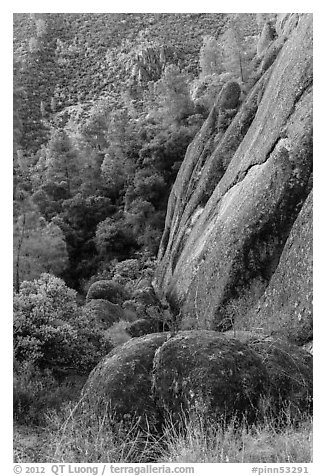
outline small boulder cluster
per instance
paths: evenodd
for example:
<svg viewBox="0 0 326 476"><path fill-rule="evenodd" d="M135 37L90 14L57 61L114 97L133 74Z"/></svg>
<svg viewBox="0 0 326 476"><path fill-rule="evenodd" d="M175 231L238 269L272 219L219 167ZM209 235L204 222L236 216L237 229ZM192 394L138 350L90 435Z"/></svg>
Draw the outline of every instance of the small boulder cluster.
<svg viewBox="0 0 326 476"><path fill-rule="evenodd" d="M99 279L93 282L88 288L85 305L83 307L83 314L88 318L90 323L99 328L110 338L110 334L115 332L115 328L119 328L119 333L123 327L124 336L123 341L148 334L158 332L168 328L168 322L170 318L168 310L163 308L161 303L157 297L151 284L151 280L143 276L137 266L140 267L136 260L127 260L124 262L120 262L116 267L119 271L113 274L112 279ZM118 339L117 343L121 343Z"/></svg>

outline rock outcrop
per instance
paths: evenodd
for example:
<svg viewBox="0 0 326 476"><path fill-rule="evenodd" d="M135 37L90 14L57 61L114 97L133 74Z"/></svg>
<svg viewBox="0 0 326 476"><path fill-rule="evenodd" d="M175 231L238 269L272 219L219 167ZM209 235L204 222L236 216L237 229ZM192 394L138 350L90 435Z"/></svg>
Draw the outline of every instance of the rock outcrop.
<svg viewBox="0 0 326 476"><path fill-rule="evenodd" d="M312 14L289 14L277 23L278 36L265 52L270 56L266 62L240 107L235 110L226 128L219 128L220 109L217 101L205 123L189 147L169 199L165 228L160 247L158 268L154 283L157 293L168 300L175 315L181 316L181 329L200 329L225 330L235 327L239 329L251 329L250 325L268 333L274 329L295 341L303 343L311 339L304 330L311 325L311 283L296 260L305 254L308 274L311 270L309 245L300 248L298 238L302 226L308 228L309 213L304 212L300 222L298 216L312 188ZM283 303L272 303L277 287L284 290ZM300 290L290 287L293 282L300 282ZM249 326L249 311L253 310L252 322ZM272 310L277 310L275 324ZM299 291L305 298L298 299Z"/></svg>

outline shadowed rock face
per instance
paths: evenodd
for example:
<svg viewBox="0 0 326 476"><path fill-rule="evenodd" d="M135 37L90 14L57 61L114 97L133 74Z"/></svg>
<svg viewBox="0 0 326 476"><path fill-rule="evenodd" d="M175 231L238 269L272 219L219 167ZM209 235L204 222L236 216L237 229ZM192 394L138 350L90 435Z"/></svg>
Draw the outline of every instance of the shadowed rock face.
<svg viewBox="0 0 326 476"><path fill-rule="evenodd" d="M225 131L218 128L219 107L217 102L200 131L188 149L169 199L165 228L159 252L159 263L154 285L160 296L166 297L175 313L181 313L181 329L202 329L225 330L234 327L248 330L248 311L254 309L265 290L269 287L268 295L272 295L280 259L294 224L312 186L312 14L295 14L280 21L279 31L284 29L284 36L276 39L276 57L255 84ZM294 260L289 258L287 274L279 272L280 280L278 285L282 287L282 279L288 280L288 292L298 270ZM273 328L273 310L266 321L264 314L269 303L262 312L256 311L256 326L268 331ZM296 292L293 288L286 314L293 316ZM312 309L306 304L301 314L303 323ZM311 299L309 280L300 290ZM291 334L300 333L293 317ZM282 329L279 309L277 329ZM287 329L288 316L283 329Z"/></svg>
<svg viewBox="0 0 326 476"><path fill-rule="evenodd" d="M313 197L311 192L306 200L300 213L292 228L290 235L283 250L278 266L264 294L253 311L248 313L247 320L253 328L263 326L269 334L286 336L291 341L300 345L312 340L313 325L312 318L313 311L312 307L313 247Z"/></svg>

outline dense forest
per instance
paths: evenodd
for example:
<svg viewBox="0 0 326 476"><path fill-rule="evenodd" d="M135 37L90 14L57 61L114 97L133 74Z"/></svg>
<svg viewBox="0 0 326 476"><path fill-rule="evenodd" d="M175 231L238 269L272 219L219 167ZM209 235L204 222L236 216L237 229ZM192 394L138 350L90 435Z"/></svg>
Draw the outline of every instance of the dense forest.
<svg viewBox="0 0 326 476"><path fill-rule="evenodd" d="M225 82L240 75L248 77L258 27L253 16L237 17L231 19L222 14L150 14L146 15L126 14L80 15L66 14L16 14L14 20L15 81L14 96L14 126L15 132L14 165L15 239L15 285L18 292L21 280L36 278L43 271L62 277L68 285L82 293L91 277L107 271L113 259L119 261L140 255L155 256L162 233L168 196L188 146L207 116L217 94ZM221 46L216 40L224 35Z"/></svg>
<svg viewBox="0 0 326 476"><path fill-rule="evenodd" d="M276 14L138 13L73 14L69 13L18 13L13 18L14 83L13 94L13 214L14 358L14 416L17 424L41 427L49 424L49 411L53 413L49 432L58 434L59 420L66 417L89 373L108 352L134 337L168 330L172 335L178 331L178 317L168 303L157 296L152 286L158 252L164 229L169 197L189 145L198 136L218 97L224 92L230 105L237 95L235 103L219 116L218 130L225 131L257 80L272 64L279 50L272 49L267 57L262 56L275 37ZM19 448L21 435L18 430L16 461L51 459L51 455ZM127 457L120 452L112 456L113 461L139 461L139 447L128 453ZM61 461L77 456L68 442L71 452L60 456ZM206 158L211 153L214 143L207 144ZM93 461L102 461L101 456L92 454ZM83 428L77 426L76 432L83 433Z"/></svg>

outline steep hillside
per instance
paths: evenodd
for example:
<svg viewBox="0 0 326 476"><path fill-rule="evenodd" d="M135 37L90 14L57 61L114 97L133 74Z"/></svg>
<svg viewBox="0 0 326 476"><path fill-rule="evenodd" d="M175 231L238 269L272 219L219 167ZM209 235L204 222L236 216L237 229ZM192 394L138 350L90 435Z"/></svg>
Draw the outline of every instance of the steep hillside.
<svg viewBox="0 0 326 476"><path fill-rule="evenodd" d="M189 147L170 196L163 238L161 242L155 285L161 297L165 296L179 318L183 329L255 329L279 333L301 344L311 339L311 210L311 199L303 206L312 188L312 14L288 14L279 16L276 26L277 36L260 51L260 70L241 105L236 108L223 105L223 91L199 133Z"/></svg>
<svg viewBox="0 0 326 476"><path fill-rule="evenodd" d="M198 53L205 35L218 36L227 23L228 17L224 14L129 14L125 13L91 14L14 14L14 54L16 61L15 79L25 92L22 97L20 115L25 127L21 143L24 148L35 152L47 138L46 133L40 135L40 129L44 129L42 122L41 103L47 117L54 112L59 112L70 106L81 104L87 109L100 97L109 98L112 108L120 107L123 101L121 96L133 85L134 66L140 53L149 46L162 47L168 52L166 60L195 75L198 73ZM160 78L148 76L147 80L156 80ZM258 27L253 19L253 30ZM248 21L250 26L250 15Z"/></svg>

